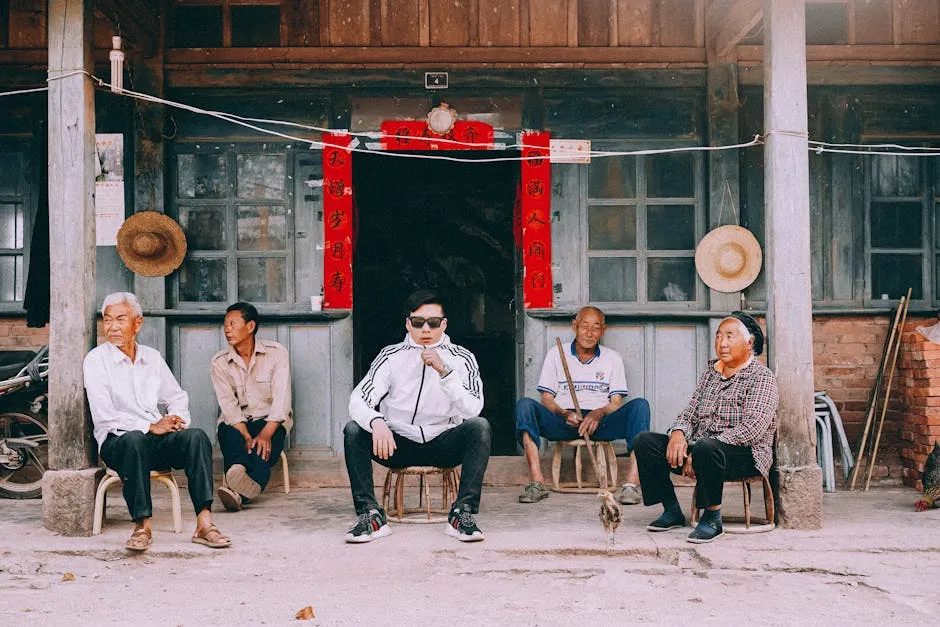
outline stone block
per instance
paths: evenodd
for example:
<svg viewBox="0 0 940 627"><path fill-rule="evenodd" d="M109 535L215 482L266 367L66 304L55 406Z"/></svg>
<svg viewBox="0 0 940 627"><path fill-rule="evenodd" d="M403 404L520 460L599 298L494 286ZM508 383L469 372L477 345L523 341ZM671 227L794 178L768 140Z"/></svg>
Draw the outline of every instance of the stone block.
<svg viewBox="0 0 940 627"><path fill-rule="evenodd" d="M48 529L66 536L90 536L92 532L95 495L101 471L98 467L79 470L47 470L43 476L42 497L42 506L43 524Z"/></svg>
<svg viewBox="0 0 940 627"><path fill-rule="evenodd" d="M799 467L788 467L778 466L776 470L778 491L778 517L781 527L795 529L821 529L822 515L822 470L818 465Z"/></svg>

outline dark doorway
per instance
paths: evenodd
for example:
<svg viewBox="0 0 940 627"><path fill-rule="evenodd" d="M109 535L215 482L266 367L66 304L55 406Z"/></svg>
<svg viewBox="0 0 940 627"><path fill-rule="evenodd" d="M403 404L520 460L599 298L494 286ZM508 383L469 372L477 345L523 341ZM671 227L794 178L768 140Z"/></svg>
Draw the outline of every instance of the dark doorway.
<svg viewBox="0 0 940 627"><path fill-rule="evenodd" d="M353 160L353 191L358 211L357 238L354 259L354 346L355 374L358 382L381 347L401 341L405 333L402 303L417 288L437 289L446 303L449 335L452 341L471 350L478 360L483 381L485 404L483 414L493 427L493 454L503 455L515 453L513 408L516 396L515 381L516 330L514 303L518 262L513 233L513 209L520 168L518 161L469 163L356 153ZM430 152L475 160L494 156L494 152Z"/></svg>

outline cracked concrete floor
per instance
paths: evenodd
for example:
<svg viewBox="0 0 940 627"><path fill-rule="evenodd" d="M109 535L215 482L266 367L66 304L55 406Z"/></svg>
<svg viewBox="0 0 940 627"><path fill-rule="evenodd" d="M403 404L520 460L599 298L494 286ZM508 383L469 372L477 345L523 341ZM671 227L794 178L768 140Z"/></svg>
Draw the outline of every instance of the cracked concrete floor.
<svg viewBox="0 0 940 627"><path fill-rule="evenodd" d="M652 535L642 529L660 509L629 506L614 548L609 549L596 514L600 502L590 495L556 495L531 506L516 503L519 488L486 488L479 523L487 535L483 543L462 544L441 533L442 525L394 524L391 537L352 547L341 540L352 519L347 489L321 489L266 495L240 514L215 513L216 523L235 541L232 549L216 551L189 542L194 516L184 510L184 534L174 535L163 490L155 490L155 542L150 552L137 556L121 549L131 526L119 492L111 496L104 534L89 538L62 538L43 529L38 501L0 501L0 619L33 624L286 624L306 605L317 615L309 624L342 625L387 623L406 625L549 625L636 622L654 624L883 624L929 622L936 612L940 562L940 510L914 512L915 491L903 489L825 495L825 527L815 531L778 530L755 535L728 535L707 546L686 543L687 529ZM729 489L724 508L733 514L738 496ZM690 494L685 489L679 499L687 506Z"/></svg>

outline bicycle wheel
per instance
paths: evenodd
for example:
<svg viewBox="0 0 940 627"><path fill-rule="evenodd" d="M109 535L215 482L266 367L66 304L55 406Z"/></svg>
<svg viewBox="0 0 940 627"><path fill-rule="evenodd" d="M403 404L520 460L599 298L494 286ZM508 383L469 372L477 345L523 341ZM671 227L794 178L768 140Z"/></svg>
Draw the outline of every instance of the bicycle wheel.
<svg viewBox="0 0 940 627"><path fill-rule="evenodd" d="M0 496L17 499L40 498L42 478L48 464L48 430L45 418L43 416L22 412L7 412L0 414L0 438L17 438L33 440L38 446L17 449L26 454L20 463L10 466L0 465Z"/></svg>

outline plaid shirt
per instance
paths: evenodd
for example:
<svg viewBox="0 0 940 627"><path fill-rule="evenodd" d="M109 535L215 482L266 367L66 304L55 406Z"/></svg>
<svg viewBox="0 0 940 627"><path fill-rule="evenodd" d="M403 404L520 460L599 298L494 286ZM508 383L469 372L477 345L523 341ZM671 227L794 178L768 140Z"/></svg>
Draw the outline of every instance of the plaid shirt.
<svg viewBox="0 0 940 627"><path fill-rule="evenodd" d="M757 359L752 359L751 363L726 380L714 367L717 360L711 360L708 367L699 378L696 388L686 408L678 417L674 426L668 431L682 430L689 443L711 437L731 445L751 447L755 466L760 473L766 476L772 464L778 394L777 382L774 373Z"/></svg>

